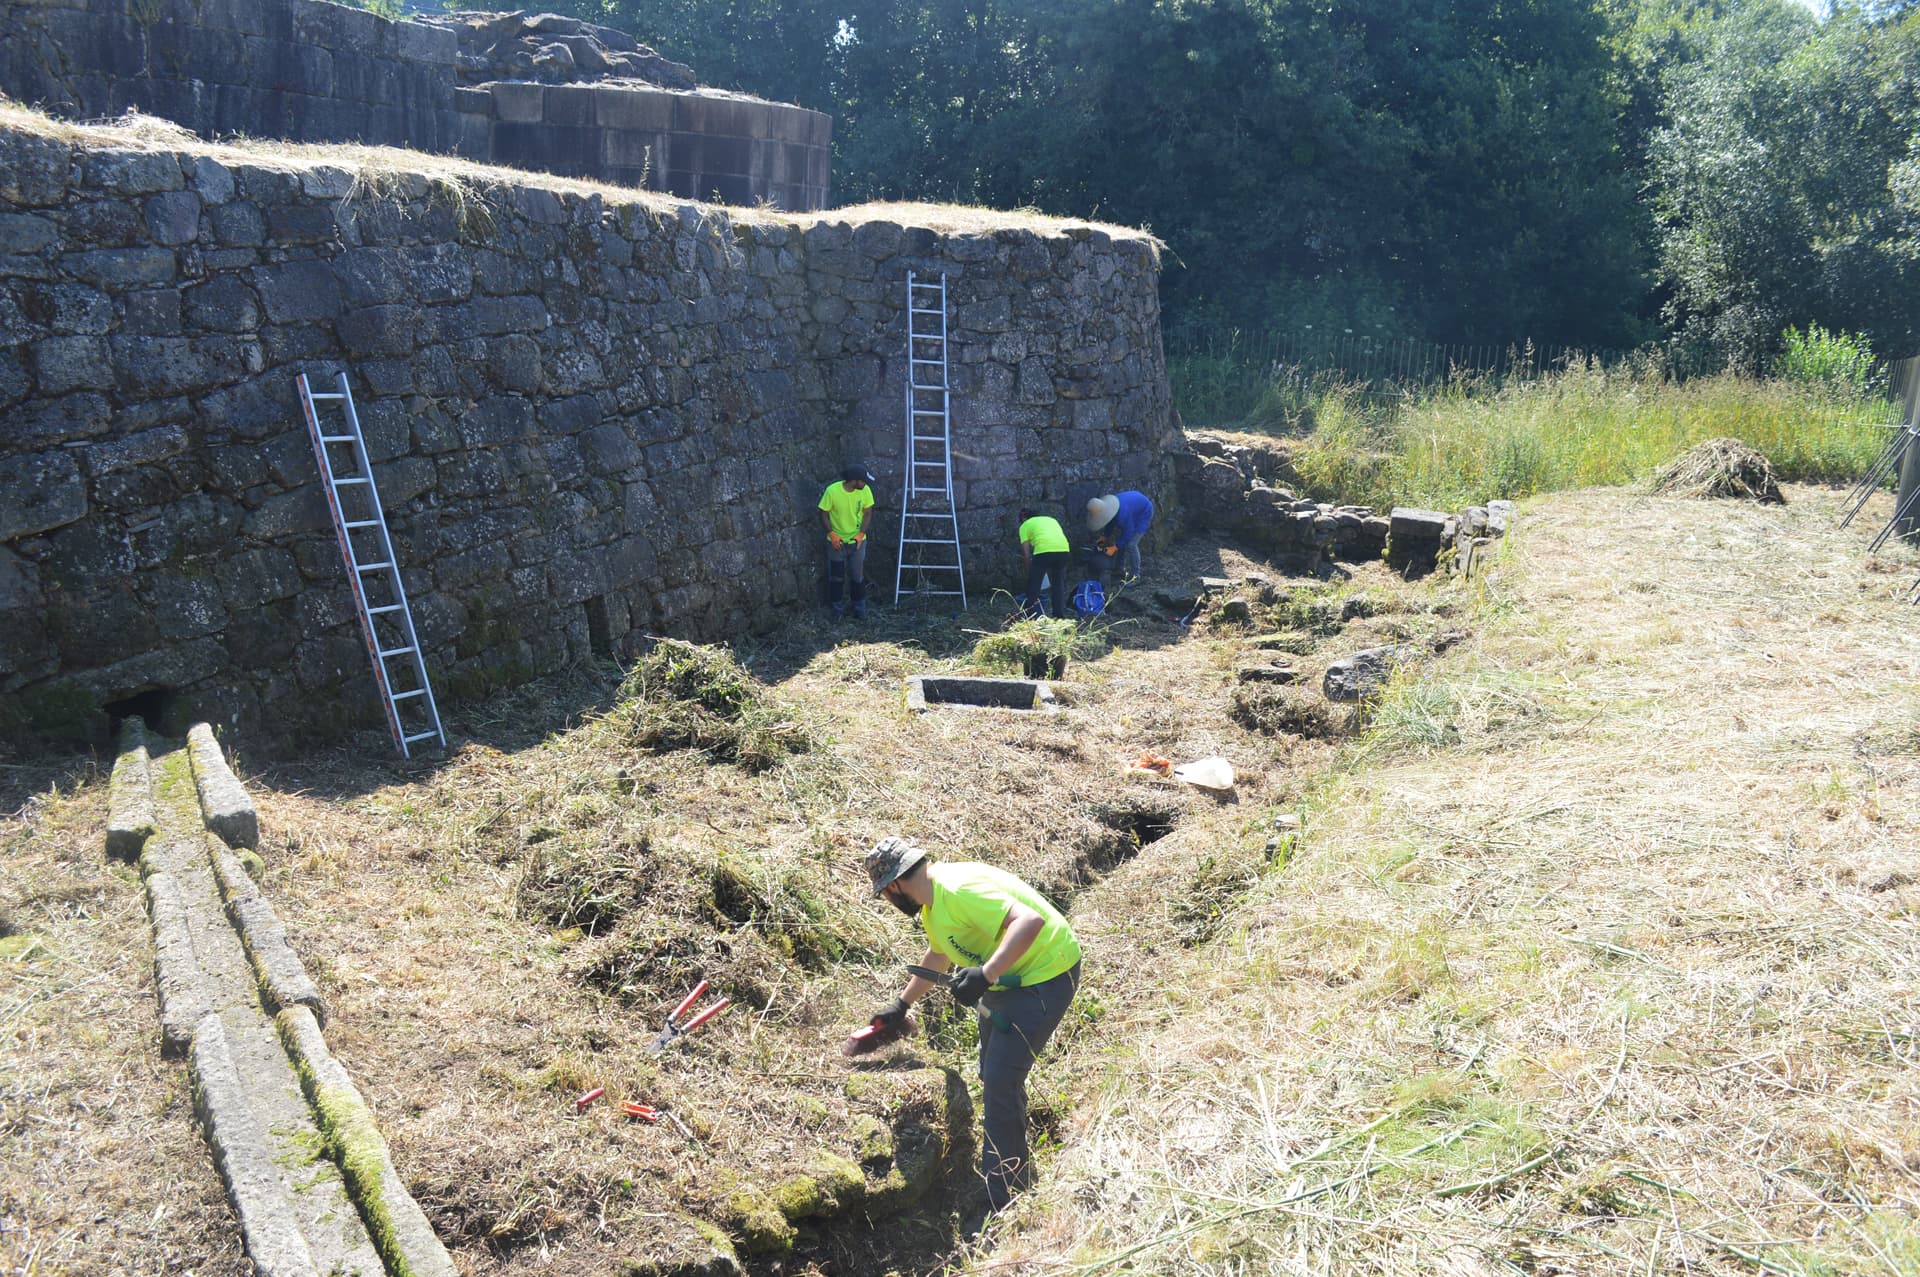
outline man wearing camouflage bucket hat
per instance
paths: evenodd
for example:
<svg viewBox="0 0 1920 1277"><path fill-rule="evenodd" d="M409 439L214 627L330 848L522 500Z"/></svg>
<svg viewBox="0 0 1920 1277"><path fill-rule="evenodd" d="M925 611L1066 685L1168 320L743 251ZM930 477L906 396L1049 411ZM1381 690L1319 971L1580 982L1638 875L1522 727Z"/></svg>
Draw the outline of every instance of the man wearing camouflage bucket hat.
<svg viewBox="0 0 1920 1277"><path fill-rule="evenodd" d="M949 987L958 1002L977 1009L983 1102L982 1170L991 1207L999 1211L1032 1177L1027 1131L1027 1079L1035 1060L1071 1005L1081 975L1081 949L1065 917L1037 891L1015 875L981 863L934 864L926 851L895 835L876 843L864 860L875 893L921 923L930 945L919 965L952 974ZM935 984L914 975L898 998L871 1018L874 1027L893 1028Z"/></svg>

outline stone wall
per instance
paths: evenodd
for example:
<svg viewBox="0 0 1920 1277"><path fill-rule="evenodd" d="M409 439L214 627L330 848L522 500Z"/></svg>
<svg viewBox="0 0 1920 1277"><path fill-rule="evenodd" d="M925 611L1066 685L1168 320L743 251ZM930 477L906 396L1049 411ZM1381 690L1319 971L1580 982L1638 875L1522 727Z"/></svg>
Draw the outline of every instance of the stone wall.
<svg viewBox="0 0 1920 1277"><path fill-rule="evenodd" d="M397 146L745 206L767 203L795 211L824 209L829 199L831 118L816 111L690 86L691 74L619 33L558 16L452 15L427 22L389 21L362 9L314 0L0 0L7 36L0 44L0 93L70 118L102 119L133 109L178 123L204 137L233 135ZM527 78L468 86L477 54L462 44L503 27L536 29L562 49L619 46L592 66L568 62L568 83L539 83L547 68L529 65ZM633 68L658 65L681 73L671 85L651 86L632 79Z"/></svg>
<svg viewBox="0 0 1920 1277"><path fill-rule="evenodd" d="M628 85L552 85L515 81L458 90L455 100L462 114L458 150L466 158L668 192L684 198L747 206L766 201L779 208L799 211L825 208L829 200L831 116L798 107L712 92L696 93Z"/></svg>
<svg viewBox="0 0 1920 1277"><path fill-rule="evenodd" d="M0 92L70 117L97 120L133 109L174 121L203 136L235 133L316 142L356 141L431 151L451 150L457 136L453 66L457 48L455 33L409 22L389 22L365 10L311 0L5 0L6 39L0 42Z"/></svg>
<svg viewBox="0 0 1920 1277"><path fill-rule="evenodd" d="M295 374L349 371L432 673L453 698L526 678L655 631L712 640L771 625L819 599L818 492L848 460L867 460L879 475L873 579L890 581L900 475L905 271L946 272L951 285L960 524L975 592L1015 581L1014 511L1020 502L1065 502L1071 484L1166 489L1174 429L1158 333L1157 254L1150 238L1078 225L916 208L804 217L729 212L637 193L621 201L538 181L465 189L397 171L349 201L354 174L292 149L142 148L113 131L0 132L0 535L0 714L44 728L99 726L101 707L160 692L262 739L379 720L370 675L295 395ZM976 228L936 230L951 215Z"/></svg>

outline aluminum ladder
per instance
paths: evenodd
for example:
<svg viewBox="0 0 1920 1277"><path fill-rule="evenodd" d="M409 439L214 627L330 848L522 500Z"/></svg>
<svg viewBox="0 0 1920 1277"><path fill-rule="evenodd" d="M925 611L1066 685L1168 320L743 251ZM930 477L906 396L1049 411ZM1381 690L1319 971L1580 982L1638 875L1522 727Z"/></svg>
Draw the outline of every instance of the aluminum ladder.
<svg viewBox="0 0 1920 1277"><path fill-rule="evenodd" d="M303 372L296 379L308 432L324 487L391 734L403 758L411 758L411 745L432 739L444 750L445 738L345 372L338 373L335 392L316 393ZM320 419L320 404L339 404L345 429L328 434ZM336 469L335 452L351 452ZM411 728L403 721L403 707L416 722ZM396 669L389 662L410 658Z"/></svg>
<svg viewBox="0 0 1920 1277"><path fill-rule="evenodd" d="M905 479L901 505L901 534L896 566L895 606L904 596L957 597L963 610L966 606L965 578L952 483L946 282L944 273L934 282L907 272L907 374L905 384Z"/></svg>

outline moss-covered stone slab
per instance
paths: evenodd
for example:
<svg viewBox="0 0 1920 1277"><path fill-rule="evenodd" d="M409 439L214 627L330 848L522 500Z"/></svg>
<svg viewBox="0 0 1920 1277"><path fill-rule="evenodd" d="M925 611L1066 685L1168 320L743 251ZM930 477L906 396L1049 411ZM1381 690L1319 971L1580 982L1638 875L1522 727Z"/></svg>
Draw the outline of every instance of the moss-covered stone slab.
<svg viewBox="0 0 1920 1277"><path fill-rule="evenodd" d="M250 797L233 773L208 723L197 723L189 731L188 744L195 782L206 827L232 848L257 849L259 841L258 817Z"/></svg>
<svg viewBox="0 0 1920 1277"><path fill-rule="evenodd" d="M297 1224L291 1201L269 1153L265 1128L249 1104L244 1083L231 1054L224 1025L218 1015L207 1014L193 1037L192 1075L195 1105L242 1231L247 1253L259 1277L321 1277L322 1272Z"/></svg>
<svg viewBox="0 0 1920 1277"><path fill-rule="evenodd" d="M341 1167L349 1190L392 1277L458 1277L453 1262L399 1176L371 1112L352 1081L329 1052L316 1019L306 1006L294 1006L280 1012L275 1022L307 1098L318 1117L330 1153Z"/></svg>
<svg viewBox="0 0 1920 1277"><path fill-rule="evenodd" d="M286 937L286 932L268 900L255 883L243 861L220 840L209 835L207 848L226 906L226 913L241 939L270 1010L276 1011L297 1005L307 1006L321 1025L325 1023L327 1009L324 998Z"/></svg>
<svg viewBox="0 0 1920 1277"><path fill-rule="evenodd" d="M144 721L137 717L131 717L123 722L119 739L119 751L109 782L109 813L105 841L105 852L109 857L130 862L137 860L147 840L157 829L150 773L150 761Z"/></svg>

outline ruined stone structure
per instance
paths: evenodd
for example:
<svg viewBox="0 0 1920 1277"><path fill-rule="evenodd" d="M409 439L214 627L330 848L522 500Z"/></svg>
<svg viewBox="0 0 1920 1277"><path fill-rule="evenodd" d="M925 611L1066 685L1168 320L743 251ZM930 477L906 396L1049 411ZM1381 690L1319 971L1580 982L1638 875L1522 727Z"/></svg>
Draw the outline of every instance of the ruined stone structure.
<svg viewBox="0 0 1920 1277"><path fill-rule="evenodd" d="M0 93L72 118L101 119L133 109L179 123L204 137L240 134L305 142L360 142L401 147L730 203L810 211L828 206L831 118L816 111L695 87L692 73L619 32L554 15L452 14L425 22L389 21L362 9L309 0L0 0L7 38L0 42Z"/></svg>
<svg viewBox="0 0 1920 1277"><path fill-rule="evenodd" d="M945 272L950 280L959 520L975 590L1015 583L1014 511L1021 502L1064 502L1076 483L1166 492L1176 436L1159 341L1156 245L1144 235L966 211L968 230L937 230L937 208L798 217L575 192L541 180L469 187L396 169L349 198L356 174L294 149L254 151L0 126L0 566L0 715L46 729L104 727L103 707L175 696L174 710L243 726L257 743L380 717L296 396L295 373L350 373L431 671L451 699L536 675L652 632L715 640L772 624L819 599L818 493L848 460L867 460L879 476L873 578L890 580L902 451L905 271Z"/></svg>

